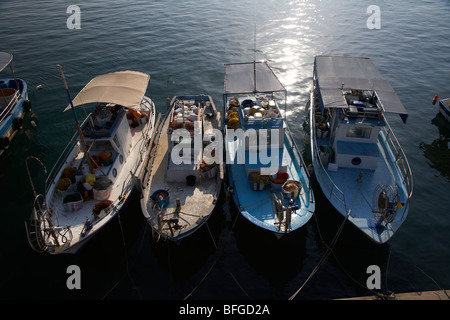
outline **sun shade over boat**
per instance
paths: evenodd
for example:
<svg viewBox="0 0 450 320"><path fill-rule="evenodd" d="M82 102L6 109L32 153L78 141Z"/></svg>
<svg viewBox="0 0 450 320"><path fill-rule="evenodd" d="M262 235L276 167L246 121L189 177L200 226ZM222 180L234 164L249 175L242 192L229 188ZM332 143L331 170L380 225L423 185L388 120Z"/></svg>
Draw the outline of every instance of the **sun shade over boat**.
<svg viewBox="0 0 450 320"><path fill-rule="evenodd" d="M230 64L225 64L224 94L248 94L274 92L282 92L286 93L286 90L266 62L252 62L248 63Z"/></svg>
<svg viewBox="0 0 450 320"><path fill-rule="evenodd" d="M7 66L10 64L13 58L12 54L11 54L7 52L0 52L0 72Z"/></svg>
<svg viewBox="0 0 450 320"><path fill-rule="evenodd" d="M363 90L374 90L384 111L388 113L398 113L405 124L408 116L408 113L390 84L384 77L369 58L338 56L316 56L315 61L314 72L318 90L323 102L323 107L330 108L348 108L344 95L342 90L354 89Z"/></svg>
<svg viewBox="0 0 450 320"><path fill-rule="evenodd" d="M98 76L92 79L78 94L72 101L74 107L85 104L92 103L112 103L124 106L124 107L133 108L139 106L145 94L150 77L148 74L135 71L119 71ZM69 105L64 111L70 110L71 106Z"/></svg>

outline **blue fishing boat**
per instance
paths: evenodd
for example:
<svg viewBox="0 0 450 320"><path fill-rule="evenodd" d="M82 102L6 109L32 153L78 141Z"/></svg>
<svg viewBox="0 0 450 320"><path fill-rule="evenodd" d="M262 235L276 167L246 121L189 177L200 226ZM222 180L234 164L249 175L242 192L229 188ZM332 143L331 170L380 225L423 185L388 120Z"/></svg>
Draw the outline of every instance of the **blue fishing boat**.
<svg viewBox="0 0 450 320"><path fill-rule="evenodd" d="M286 109L287 91L266 62L225 64L224 94L223 93L226 128L225 142L227 170L230 190L235 203L241 214L252 223L275 234L279 238L304 226L311 218L315 210L315 202L308 172L301 156L301 151L295 143L279 104L283 103Z"/></svg>
<svg viewBox="0 0 450 320"><path fill-rule="evenodd" d="M24 80L16 78L14 74L13 61L13 55L7 52L0 52L0 72L4 70L9 64L13 78L0 78L0 155L9 148L11 140L22 127L24 114L31 109L31 104L28 99L27 84Z"/></svg>
<svg viewBox="0 0 450 320"><path fill-rule="evenodd" d="M310 99L310 118L311 150L315 176L324 194L335 208L341 214L366 235L376 243L385 243L391 238L404 222L408 214L413 188L412 172L405 154L392 129L388 123L387 114L398 114L405 124L409 115L392 87L369 58L338 56L319 56L315 58L313 76L313 88Z"/></svg>

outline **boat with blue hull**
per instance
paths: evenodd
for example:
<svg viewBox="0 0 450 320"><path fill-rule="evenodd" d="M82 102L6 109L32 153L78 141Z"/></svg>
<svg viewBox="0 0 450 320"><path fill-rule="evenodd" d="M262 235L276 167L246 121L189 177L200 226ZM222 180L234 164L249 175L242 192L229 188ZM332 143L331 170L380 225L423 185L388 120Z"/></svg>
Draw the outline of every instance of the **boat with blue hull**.
<svg viewBox="0 0 450 320"><path fill-rule="evenodd" d="M2 72L9 64L13 78L0 78L0 156L6 150L8 149L13 138L22 127L24 114L31 110L31 104L28 98L27 83L23 80L15 77L13 65L13 55L7 52L0 52L0 72Z"/></svg>
<svg viewBox="0 0 450 320"><path fill-rule="evenodd" d="M301 228L309 221L315 210L315 202L308 171L301 156L301 151L297 146L280 108L278 103L283 103L286 108L287 91L266 62L252 62L248 63L226 64L223 99L226 128L225 141L226 161L229 184L229 190L240 213L253 224L263 229L274 233L277 238Z"/></svg>
<svg viewBox="0 0 450 320"><path fill-rule="evenodd" d="M412 172L404 152L387 120L387 113L399 115L405 124L409 115L392 87L369 58L338 56L317 56L314 63L313 78L313 88L310 99L310 122L311 150L315 176L324 194L335 208L341 214L366 235L376 243L385 243L391 238L404 222L408 214L413 188Z"/></svg>
<svg viewBox="0 0 450 320"><path fill-rule="evenodd" d="M78 94L75 99L71 100L62 67L59 65L62 78L64 82L70 103L64 111L72 110L77 127L77 131L64 149L47 178L44 194L37 194L33 186L30 173L28 173L34 194L34 203L30 221L25 224L28 238L31 248L38 252L46 252L50 254L77 253L101 230L120 213L131 193L140 188L140 179L148 151L148 146L153 135L155 118L155 106L151 98L145 96L150 77L148 74L135 71L121 71L100 75L92 79ZM79 106L95 108L80 125L78 122L75 108ZM39 159L32 157L42 164Z"/></svg>

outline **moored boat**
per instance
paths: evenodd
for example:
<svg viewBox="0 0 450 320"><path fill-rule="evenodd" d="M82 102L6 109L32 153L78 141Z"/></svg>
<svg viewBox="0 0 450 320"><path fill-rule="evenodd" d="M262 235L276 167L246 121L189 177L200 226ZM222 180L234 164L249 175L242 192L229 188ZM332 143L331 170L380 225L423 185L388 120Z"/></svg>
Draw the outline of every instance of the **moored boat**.
<svg viewBox="0 0 450 320"><path fill-rule="evenodd" d="M439 100L439 111L444 117L447 121L450 121L450 98L445 98L447 99L443 99Z"/></svg>
<svg viewBox="0 0 450 320"><path fill-rule="evenodd" d="M220 113L216 109L213 99L207 95L174 96L158 131L148 168L148 178L143 181L144 192L141 201L141 206L143 214L151 228L155 241L164 240L170 240L178 243L184 238L191 235L202 226L206 224L214 210L222 186L223 174L223 165L220 158L222 137Z"/></svg>
<svg viewBox="0 0 450 320"><path fill-rule="evenodd" d="M385 243L392 237L404 222L408 214L413 188L412 172L405 154L392 129L388 123L386 113L398 114L405 124L409 115L392 87L369 58L338 56L319 56L314 59L313 88L310 99L310 122L311 150L315 176L324 194L335 208L341 214L366 235L376 243Z"/></svg>
<svg viewBox="0 0 450 320"><path fill-rule="evenodd" d="M224 95L224 111L227 131L225 141L227 171L230 191L240 214L256 226L273 233L279 238L304 226L311 218L315 210L315 202L308 172L299 149L295 143L291 132L279 106L280 101L286 107L287 91L266 62L249 62L251 63L225 64Z"/></svg>
<svg viewBox="0 0 450 320"><path fill-rule="evenodd" d="M6 150L8 149L12 140L16 134L22 127L24 114L31 110L31 103L28 98L28 94L27 83L23 80L15 77L13 65L13 55L7 52L0 52L0 73L9 65L12 73L12 78L0 78L0 156Z"/></svg>
<svg viewBox="0 0 450 320"><path fill-rule="evenodd" d="M139 183L139 179L147 152L147 147L153 134L155 118L155 106L152 100L145 95L150 77L147 73L132 71L119 71L98 76L92 79L78 94L72 102L61 66L61 75L67 91L70 104L65 110L72 110L78 130L61 154L46 180L45 195L34 193L35 198L30 223L26 224L28 237L31 247L38 252L47 252L51 254L76 253L98 232L120 212L132 192ZM88 115L81 125L78 121L74 108L81 105L90 106L95 105L94 111Z"/></svg>

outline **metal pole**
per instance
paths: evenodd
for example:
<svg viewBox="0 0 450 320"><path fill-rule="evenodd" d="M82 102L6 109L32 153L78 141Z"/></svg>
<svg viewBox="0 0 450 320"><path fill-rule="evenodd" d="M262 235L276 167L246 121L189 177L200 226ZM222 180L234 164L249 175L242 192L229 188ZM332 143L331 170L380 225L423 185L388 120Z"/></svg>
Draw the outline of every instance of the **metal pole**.
<svg viewBox="0 0 450 320"><path fill-rule="evenodd" d="M76 124L77 129L79 134L84 153L84 157L85 157L91 173L93 173L93 170L91 162L90 162L88 153L83 134L79 123L76 114L70 94L66 80L63 71L62 66L58 64L59 65L57 65L60 70L61 77L63 81L71 107Z"/></svg>

